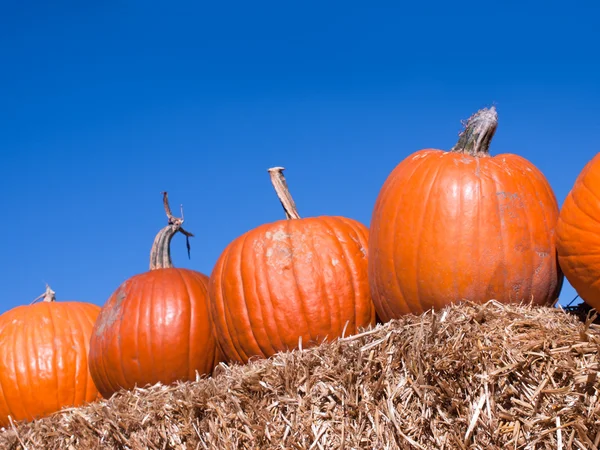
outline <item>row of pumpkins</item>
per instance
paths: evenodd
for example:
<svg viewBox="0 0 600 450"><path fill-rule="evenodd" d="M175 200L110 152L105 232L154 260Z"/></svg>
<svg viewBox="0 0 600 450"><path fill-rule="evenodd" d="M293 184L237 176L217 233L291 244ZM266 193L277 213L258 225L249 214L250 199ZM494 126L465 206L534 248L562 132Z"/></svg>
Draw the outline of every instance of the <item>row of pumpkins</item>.
<svg viewBox="0 0 600 450"><path fill-rule="evenodd" d="M0 426L9 426L11 421L30 420L51 414L65 406L77 406L136 386L196 379L197 375L209 375L220 361L245 363L252 358L267 358L280 351L316 345L324 340L349 335L409 313L419 314L464 299L480 303L493 298L503 302L530 302L542 305L555 305L563 280L563 273L585 301L598 309L600 303L600 154L586 165L560 211L547 178L530 162L515 154L489 155L489 146L498 124L495 108L478 110L467 122L457 144L449 151L424 149L410 155L393 170L380 191L373 210L370 228L352 219L336 216L300 218L280 167L269 169L271 180L288 218L261 225L234 239L222 252L210 276L189 269L173 268L170 255L170 241L177 232L192 236L171 212L166 192L163 199L169 222L157 235L150 254L150 270L129 278L117 288L102 308L94 304L72 301L56 302L54 292L48 287L43 301L11 309L0 316Z"/></svg>

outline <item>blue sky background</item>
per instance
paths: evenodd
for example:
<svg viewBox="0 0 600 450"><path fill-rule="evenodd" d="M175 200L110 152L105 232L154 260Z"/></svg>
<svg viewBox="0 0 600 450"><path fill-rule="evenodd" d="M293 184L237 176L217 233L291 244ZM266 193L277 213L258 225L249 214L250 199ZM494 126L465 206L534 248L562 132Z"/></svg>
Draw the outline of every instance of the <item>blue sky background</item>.
<svg viewBox="0 0 600 450"><path fill-rule="evenodd" d="M600 7L591 2L443 2L314 2L172 2L135 1L59 2L3 2L0 7L0 161L2 259L0 312L35 299L49 282L61 300L73 299L102 304L124 279L148 269L149 250L156 232L166 224L160 192L167 189L174 209L183 203L187 228L193 232L191 261L187 259L184 236L177 235L172 244L173 263L209 274L222 249L235 237L259 224L283 218L283 211L271 187L266 168L282 164L301 215L342 214L369 224L373 204L384 180L397 163L416 150L427 147L450 148L455 142L463 120L481 107L496 104L500 121L491 152L517 152L537 165L550 180L560 205L582 167L600 150L600 27ZM574 290L566 283L561 296L562 305L574 298Z"/></svg>

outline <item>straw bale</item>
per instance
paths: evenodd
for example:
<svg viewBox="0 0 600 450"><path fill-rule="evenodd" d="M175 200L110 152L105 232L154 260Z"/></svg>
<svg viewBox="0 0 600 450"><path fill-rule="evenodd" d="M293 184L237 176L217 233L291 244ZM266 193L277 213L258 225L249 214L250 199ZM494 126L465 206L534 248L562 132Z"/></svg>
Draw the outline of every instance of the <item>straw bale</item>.
<svg viewBox="0 0 600 450"><path fill-rule="evenodd" d="M599 362L600 327L557 308L507 306L491 301L482 306L464 304L418 316L408 316L356 335L311 349L278 354L273 358L240 366L219 365L214 377L171 386L160 385L117 394L110 399L63 411L31 423L19 423L0 433L0 449L12 449L275 449L597 449L600 443Z"/></svg>

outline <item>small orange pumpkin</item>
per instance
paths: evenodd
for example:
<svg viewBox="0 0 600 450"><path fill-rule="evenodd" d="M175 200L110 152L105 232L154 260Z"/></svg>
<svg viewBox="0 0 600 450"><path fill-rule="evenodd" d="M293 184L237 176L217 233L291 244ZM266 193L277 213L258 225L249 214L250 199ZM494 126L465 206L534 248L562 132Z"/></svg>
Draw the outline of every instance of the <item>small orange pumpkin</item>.
<svg viewBox="0 0 600 450"><path fill-rule="evenodd" d="M0 427L7 427L10 423L9 416L15 421L25 420L29 421L45 417L65 407L76 407L97 399L99 395L89 372L87 363L88 359L89 341L94 323L100 311L100 306L94 304L76 301L56 301L55 292L47 286L42 302L18 306L0 315Z"/></svg>
<svg viewBox="0 0 600 450"><path fill-rule="evenodd" d="M554 233L558 215L558 205L550 184L540 170L523 157L513 154L489 155L489 146L497 126L497 113L494 107L479 111L470 118L456 145L449 151L426 149L415 152L399 163L386 180L376 200L370 225L369 256L369 271L372 297L379 316L384 322L408 313L422 313L432 308L439 309L464 299L479 303L492 299L507 303L531 302L548 306L556 302L563 282L563 275L558 266Z"/></svg>
<svg viewBox="0 0 600 450"><path fill-rule="evenodd" d="M279 352L298 348L300 338L304 349L324 341L355 333L361 328L375 325L375 312L369 293L367 274L367 251L368 229L362 224L350 218L335 216L300 218L282 173L283 167L269 169L272 182L286 213L287 219L265 224L247 232L231 242L221 254L211 274L209 286L211 315L220 347L229 360L245 363L252 357L266 358Z"/></svg>
<svg viewBox="0 0 600 450"><path fill-rule="evenodd" d="M131 277L117 288L102 308L93 330L90 345L89 365L91 374L102 395L107 398L120 389L131 389L157 383L170 384L177 381L195 380L196 374L203 375L210 374L221 359L214 336L208 310L208 277L200 272L181 268L174 268L170 256L170 242L174 235L179 232L189 237L193 235L182 228L183 219L172 216L165 191L163 199L169 222L156 236L151 252L149 271Z"/></svg>

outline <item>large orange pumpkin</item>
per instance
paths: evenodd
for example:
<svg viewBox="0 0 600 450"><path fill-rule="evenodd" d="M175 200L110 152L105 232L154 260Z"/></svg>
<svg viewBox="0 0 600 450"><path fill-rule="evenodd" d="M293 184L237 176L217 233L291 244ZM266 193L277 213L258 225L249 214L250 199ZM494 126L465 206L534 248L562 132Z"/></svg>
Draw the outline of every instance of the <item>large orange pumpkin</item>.
<svg viewBox="0 0 600 450"><path fill-rule="evenodd" d="M238 237L227 246L220 256L211 274L209 288L211 300L210 310L221 349L230 361L247 362L251 357L266 358L278 352L297 348L300 341L304 349L328 340L355 333L361 328L375 325L375 312L369 294L367 274L367 252L368 230L364 225L350 218L334 216L300 218L288 189L280 167L269 169L272 182L289 219L264 224Z"/></svg>
<svg viewBox="0 0 600 450"><path fill-rule="evenodd" d="M130 389L160 382L164 384L195 379L197 375L209 375L221 359L216 344L208 312L207 276L197 271L173 267L170 255L170 241L177 232L193 236L182 228L183 219L174 217L168 205L167 193L164 193L164 204L170 223L157 234L151 252L149 271L133 276L121 284L111 296L103 307L94 328L90 343L89 363L91 375L103 396L107 398L120 389Z"/></svg>
<svg viewBox="0 0 600 450"><path fill-rule="evenodd" d="M596 250L600 248L600 152L593 159L589 161L578 176L561 209L556 230L557 236L557 246L559 263L567 279L584 301L595 309L600 310L600 253Z"/></svg>
<svg viewBox="0 0 600 450"><path fill-rule="evenodd" d="M421 313L432 308L439 309L458 301L467 300L478 303L493 299L506 303L532 302L536 304L552 305L556 302L563 280L557 261L554 232L558 216L558 205L552 189L544 175L531 162L515 154L489 155L489 146L497 126L497 111L493 108L478 111L468 121L456 145L449 151L426 149L415 152L399 163L386 180L376 200L370 226L369 255L369 273L372 297L379 316L384 322L408 313Z"/></svg>
<svg viewBox="0 0 600 450"><path fill-rule="evenodd" d="M100 310L98 305L76 301L55 301L55 292L47 286L43 302L18 306L0 315L0 428L10 425L9 415L14 421L42 418L65 407L76 407L95 400L99 395L90 375L87 364L89 344L92 328Z"/></svg>

